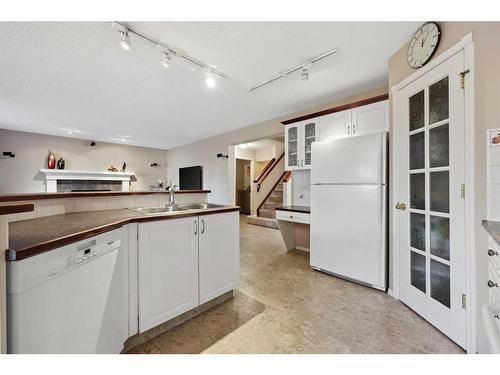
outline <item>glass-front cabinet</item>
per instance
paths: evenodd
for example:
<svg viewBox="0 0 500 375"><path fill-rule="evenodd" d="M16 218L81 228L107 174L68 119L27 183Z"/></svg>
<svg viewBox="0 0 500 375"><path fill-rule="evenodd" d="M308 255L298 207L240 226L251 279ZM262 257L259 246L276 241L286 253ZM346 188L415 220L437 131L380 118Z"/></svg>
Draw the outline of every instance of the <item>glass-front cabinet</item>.
<svg viewBox="0 0 500 375"><path fill-rule="evenodd" d="M286 126L285 135L285 169L289 170L310 169L312 161L312 143L318 139L318 133L317 119L311 119Z"/></svg>

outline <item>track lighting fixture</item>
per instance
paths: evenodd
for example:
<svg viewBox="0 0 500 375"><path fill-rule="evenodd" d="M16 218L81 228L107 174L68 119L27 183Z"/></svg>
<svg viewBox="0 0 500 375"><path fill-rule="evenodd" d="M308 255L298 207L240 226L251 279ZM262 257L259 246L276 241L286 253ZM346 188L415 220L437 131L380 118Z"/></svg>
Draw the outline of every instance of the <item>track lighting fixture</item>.
<svg viewBox="0 0 500 375"><path fill-rule="evenodd" d="M301 70L301 77L303 81L309 80L309 72L312 64L324 59L338 52L337 48L333 49L313 58L310 59L304 63L297 66L284 71L269 79L255 86L251 87L248 91L253 91L280 79L286 77L291 74L300 70Z"/></svg>
<svg viewBox="0 0 500 375"><path fill-rule="evenodd" d="M130 27L117 22L112 22L111 25L114 30L120 32L121 36L120 46L128 51L131 47L129 34L133 33L135 37L138 37L155 45L158 51L162 52L162 65L165 67L169 67L174 59L171 58L175 57L175 64L183 66L190 70L193 67L201 68L210 74L206 78L206 83L209 88L212 88L216 86L215 76L223 78L227 78L227 75L215 68L187 54L181 48L170 46L143 33Z"/></svg>
<svg viewBox="0 0 500 375"><path fill-rule="evenodd" d="M128 34L127 30L123 30L125 31L121 31L121 37L120 46L125 50L130 50L131 45L130 44L130 38Z"/></svg>

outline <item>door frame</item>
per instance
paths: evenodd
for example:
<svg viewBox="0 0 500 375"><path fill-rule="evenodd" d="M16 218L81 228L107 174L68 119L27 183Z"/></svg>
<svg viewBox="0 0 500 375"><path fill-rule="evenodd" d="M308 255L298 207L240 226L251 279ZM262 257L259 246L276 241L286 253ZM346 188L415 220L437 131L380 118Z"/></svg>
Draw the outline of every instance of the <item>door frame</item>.
<svg viewBox="0 0 500 375"><path fill-rule="evenodd" d="M233 205L237 205L236 176L236 171L237 159L250 161L250 189L251 187L250 196L250 202L249 200L250 208L250 215L254 214L253 213L252 211L253 196L254 192L253 191L253 181L255 169L255 161L253 158L247 157L238 157L235 154L234 159L234 180L232 186L234 197L234 201Z"/></svg>
<svg viewBox="0 0 500 375"><path fill-rule="evenodd" d="M243 157L236 157L236 145L228 145L228 168L229 190L229 203L236 206L236 159L251 160L251 180L252 182L252 177L254 173L254 164L255 160L253 158ZM253 199L252 195L253 191L251 191L250 198L250 207L252 207L252 199Z"/></svg>
<svg viewBox="0 0 500 375"><path fill-rule="evenodd" d="M464 68L471 71L465 76L464 107L465 148L464 153L465 160L464 164L465 174L465 225L466 229L465 238L465 258L466 263L465 278L467 300L466 319L466 349L468 353L476 353L476 297L475 293L476 287L475 235L474 224L475 220L474 207L474 175L475 171L474 162L474 46L471 32L462 38L459 42L437 57L420 69L391 88L392 104L392 144L391 149L393 157L391 157L392 164L391 171L391 216L392 222L390 226L392 233L390 237L392 253L392 288L387 291L393 297L399 300L400 293L399 288L399 254L396 246L398 242L398 230L399 222L397 213L394 208L399 196L398 185L398 173L399 167L397 157L400 143L393 140L399 139L401 130L394 125L397 120L400 90L427 73L460 51L464 50Z"/></svg>

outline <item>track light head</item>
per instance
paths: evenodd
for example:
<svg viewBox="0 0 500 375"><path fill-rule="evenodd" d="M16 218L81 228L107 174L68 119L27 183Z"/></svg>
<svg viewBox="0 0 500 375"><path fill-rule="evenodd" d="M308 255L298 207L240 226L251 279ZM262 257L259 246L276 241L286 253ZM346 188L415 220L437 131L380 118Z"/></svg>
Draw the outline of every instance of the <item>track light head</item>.
<svg viewBox="0 0 500 375"><path fill-rule="evenodd" d="M305 81L309 80L309 70L305 68L303 68L301 74L301 78L304 82Z"/></svg>
<svg viewBox="0 0 500 375"><path fill-rule="evenodd" d="M302 81L306 81L309 80L309 76L311 67L312 67L312 63L310 63L302 67L301 76Z"/></svg>
<svg viewBox="0 0 500 375"><path fill-rule="evenodd" d="M130 38L127 31L125 30L126 31L121 31L121 35L120 46L125 50L130 50L131 46L130 42Z"/></svg>
<svg viewBox="0 0 500 375"><path fill-rule="evenodd" d="M213 73L210 70L206 69L205 68L206 73L206 77L205 81L208 88L211 89L215 88L217 83Z"/></svg>
<svg viewBox="0 0 500 375"><path fill-rule="evenodd" d="M171 55L167 52L162 52L163 59L162 60L162 64L165 68L169 68L171 64Z"/></svg>

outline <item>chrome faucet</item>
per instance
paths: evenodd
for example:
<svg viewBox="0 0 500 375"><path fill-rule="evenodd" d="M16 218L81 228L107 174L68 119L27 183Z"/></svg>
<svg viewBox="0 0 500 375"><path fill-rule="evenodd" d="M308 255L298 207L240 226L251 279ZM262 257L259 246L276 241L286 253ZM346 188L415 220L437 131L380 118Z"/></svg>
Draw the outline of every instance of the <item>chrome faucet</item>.
<svg viewBox="0 0 500 375"><path fill-rule="evenodd" d="M179 186L176 185L172 185L168 187L169 195L169 206L175 206L175 196L174 191L175 193L175 188Z"/></svg>

